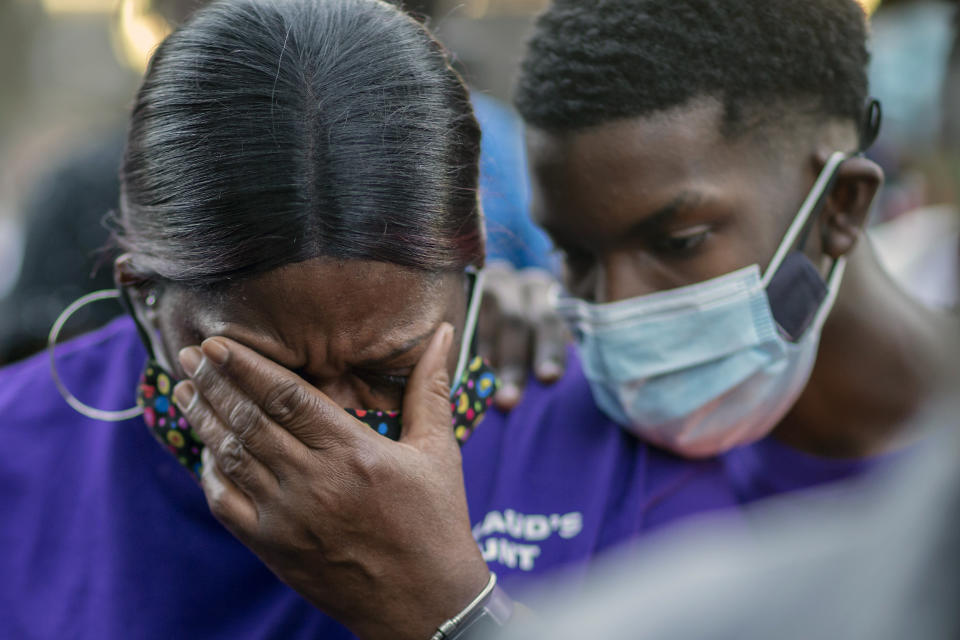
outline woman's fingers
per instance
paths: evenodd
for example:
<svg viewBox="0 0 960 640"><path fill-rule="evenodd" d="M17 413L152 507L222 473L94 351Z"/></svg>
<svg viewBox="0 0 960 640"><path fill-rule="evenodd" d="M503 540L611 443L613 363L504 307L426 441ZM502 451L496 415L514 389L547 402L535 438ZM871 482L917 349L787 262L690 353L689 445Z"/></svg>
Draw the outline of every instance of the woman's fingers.
<svg viewBox="0 0 960 640"><path fill-rule="evenodd" d="M247 424L253 426L246 436L264 461L279 462L288 459L298 444L314 449L325 449L339 445L352 443L359 434L367 435L354 419L321 392L290 371L229 338L215 337L203 341L202 352L210 362L213 374L226 381L237 393L224 395L215 405L228 416L243 418L237 425ZM219 385L212 385L214 393L220 390ZM208 372L200 371L201 377L207 376ZM242 408L237 406L242 402L246 403Z"/></svg>
<svg viewBox="0 0 960 640"><path fill-rule="evenodd" d="M206 448L202 454L203 468L201 476L201 484L209 506L214 516L241 540L246 540L245 533L255 531L259 520L259 514L253 501L220 469L214 455Z"/></svg>
<svg viewBox="0 0 960 640"><path fill-rule="evenodd" d="M197 393L195 381L182 381L174 390L174 396L182 413L205 446L205 451L213 456L221 470L226 475L251 498L258 499L277 486L278 479L276 473L261 462L249 451L235 434L227 427L201 394Z"/></svg>
<svg viewBox="0 0 960 640"><path fill-rule="evenodd" d="M450 324L443 322L431 339L426 350L413 371L405 390L403 403L404 411L404 425L401 441L409 443L420 448L427 442L454 442L450 401L450 382L447 367L447 357L451 347L454 330Z"/></svg>
<svg viewBox="0 0 960 640"><path fill-rule="evenodd" d="M223 371L222 353L209 349L215 354L212 358L206 350L195 347L187 347L181 351L179 357L181 364L205 403L219 419L219 424L233 435L244 448L265 464L275 469L277 461L286 458L297 443L290 435L270 420L264 413ZM188 415L188 422L195 424Z"/></svg>

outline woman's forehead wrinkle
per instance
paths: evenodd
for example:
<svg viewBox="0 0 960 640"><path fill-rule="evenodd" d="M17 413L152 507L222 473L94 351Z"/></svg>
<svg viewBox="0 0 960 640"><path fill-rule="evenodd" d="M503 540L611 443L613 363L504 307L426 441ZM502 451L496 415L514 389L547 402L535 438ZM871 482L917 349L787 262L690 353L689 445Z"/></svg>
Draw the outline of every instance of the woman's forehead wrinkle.
<svg viewBox="0 0 960 640"><path fill-rule="evenodd" d="M422 317L404 326L398 326L385 332L368 334L371 339L359 339L348 354L350 364L361 368L368 367L372 368L382 365L386 366L408 354L416 352L419 347L426 344L439 323L439 319L432 321L426 317Z"/></svg>
<svg viewBox="0 0 960 640"><path fill-rule="evenodd" d="M436 327L445 319L449 319L453 302L450 291L456 292L456 287L442 286L449 281L424 272L394 272L393 274L379 273L379 278L367 280L351 293L352 299L357 299L357 312L344 314L342 323L331 331L329 349L336 357L351 365L360 366L403 356L399 352L416 353L420 346L426 344Z"/></svg>
<svg viewBox="0 0 960 640"><path fill-rule="evenodd" d="M295 349L285 340L275 323L266 321L256 308L247 304L246 295L235 299L225 298L217 305L205 306L198 313L196 327L203 338L221 336L229 338L247 347L276 362L291 365L297 358Z"/></svg>
<svg viewBox="0 0 960 640"><path fill-rule="evenodd" d="M200 328L208 335L226 335L288 366L322 370L329 375L356 362L382 360L403 347L415 352L420 337L427 335L446 317L450 303L442 284L444 280L426 272L414 271L388 264L359 261L340 262L320 258L278 269L232 288L215 311L206 312Z"/></svg>

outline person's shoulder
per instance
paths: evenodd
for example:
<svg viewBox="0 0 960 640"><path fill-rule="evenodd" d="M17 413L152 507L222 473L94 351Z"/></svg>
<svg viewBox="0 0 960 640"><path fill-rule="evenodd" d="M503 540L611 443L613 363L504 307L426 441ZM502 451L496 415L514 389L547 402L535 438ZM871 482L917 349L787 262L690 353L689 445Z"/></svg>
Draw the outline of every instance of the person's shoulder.
<svg viewBox="0 0 960 640"><path fill-rule="evenodd" d="M108 378L123 377L146 358L133 322L128 317L120 317L99 330L84 335L57 346L55 364L63 382L71 392L81 398L103 396L91 388L104 386ZM0 412L8 418L18 415L37 416L39 412L52 408L69 409L58 393L53 379L49 353L45 351L0 369ZM136 382L135 375L121 391L124 396L133 394Z"/></svg>
<svg viewBox="0 0 960 640"><path fill-rule="evenodd" d="M502 468L524 468L531 473L540 468L546 473L552 473L548 468L561 467L569 461L616 454L621 448L621 430L597 408L574 351L571 350L567 368L561 379L551 384L541 383L531 375L519 404L508 412L492 407L463 449L465 464L469 467L474 464L487 475L494 466ZM496 465L489 464L495 458Z"/></svg>
<svg viewBox="0 0 960 640"><path fill-rule="evenodd" d="M684 458L649 444L646 453L646 468L647 490L645 494L644 511L645 515L644 530L649 531L690 515L737 508L741 505L734 483L728 475L721 459L714 457L695 459Z"/></svg>
<svg viewBox="0 0 960 640"><path fill-rule="evenodd" d="M560 379L552 383L541 382L531 374L520 403L506 416L512 430L520 431L563 430L558 435L575 433L592 434L620 430L615 424L601 412L594 400L575 348L569 347L566 371Z"/></svg>
<svg viewBox="0 0 960 640"><path fill-rule="evenodd" d="M802 451L778 440L776 435L769 435L761 440L729 450L722 457L725 470L741 501L747 503L782 494L809 489L862 476L877 468L889 466L903 452L895 452L863 458L829 458Z"/></svg>
<svg viewBox="0 0 960 640"><path fill-rule="evenodd" d="M134 324L127 316L116 319L99 329L57 345L55 351L57 364L87 359L98 360L118 348L129 348L132 343L138 344L138 338ZM6 382L28 378L41 374L50 376L50 352L46 350L27 358L0 368L0 380Z"/></svg>
<svg viewBox="0 0 960 640"><path fill-rule="evenodd" d="M491 566L511 579L507 587L521 585L531 575L562 566L585 562L602 550L631 540L679 519L704 512L738 506L718 460L687 460L654 447L605 415L596 404L575 352L562 379L550 386L531 381L519 406L508 414L494 412L463 449L464 475L475 536Z"/></svg>
<svg viewBox="0 0 960 640"><path fill-rule="evenodd" d="M644 477L645 488L651 495L651 505L665 496L689 486L718 481L723 473L723 465L715 458L695 460L680 457L646 442L604 414L596 404L575 348L568 349L568 362L564 377L552 384L541 383L531 376L520 404L508 413L494 410L480 430L489 429L488 437L499 447L514 452L523 451L540 460L547 458L585 461L593 457L616 463L632 474Z"/></svg>
<svg viewBox="0 0 960 640"><path fill-rule="evenodd" d="M721 460L716 457L697 459L685 458L647 442L607 416L597 406L575 350L570 348L567 374L555 385L544 388L542 396L531 398L531 411L540 419L513 424L516 429L533 429L542 437L560 438L558 431L567 431L573 455L580 457L584 452L593 450L607 460L617 460L625 475L640 483L642 478L643 509L654 514L654 519L670 520L682 513L735 505L736 500Z"/></svg>

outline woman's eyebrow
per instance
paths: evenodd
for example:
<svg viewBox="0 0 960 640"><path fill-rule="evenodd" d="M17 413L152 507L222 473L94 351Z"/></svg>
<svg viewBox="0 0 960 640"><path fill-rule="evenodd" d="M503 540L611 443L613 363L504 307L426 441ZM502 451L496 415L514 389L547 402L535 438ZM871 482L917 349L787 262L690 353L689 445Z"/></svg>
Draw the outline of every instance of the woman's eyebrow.
<svg viewBox="0 0 960 640"><path fill-rule="evenodd" d="M389 362L405 354L433 335L436 329L432 328L423 334L407 341L392 351L387 355L358 362L353 365L358 368L372 368Z"/></svg>

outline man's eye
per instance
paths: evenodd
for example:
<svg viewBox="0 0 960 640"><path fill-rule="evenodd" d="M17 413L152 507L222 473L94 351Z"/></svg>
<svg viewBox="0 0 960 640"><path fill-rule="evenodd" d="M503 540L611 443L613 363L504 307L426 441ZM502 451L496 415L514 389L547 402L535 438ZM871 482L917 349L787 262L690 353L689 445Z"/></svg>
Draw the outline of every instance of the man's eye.
<svg viewBox="0 0 960 640"><path fill-rule="evenodd" d="M706 227L698 227L693 229L683 231L679 233L662 236L657 243L657 250L662 252L680 254L692 252L701 246L710 236L711 230Z"/></svg>

